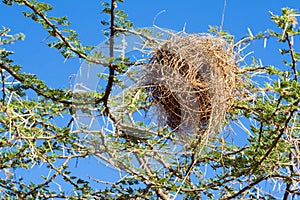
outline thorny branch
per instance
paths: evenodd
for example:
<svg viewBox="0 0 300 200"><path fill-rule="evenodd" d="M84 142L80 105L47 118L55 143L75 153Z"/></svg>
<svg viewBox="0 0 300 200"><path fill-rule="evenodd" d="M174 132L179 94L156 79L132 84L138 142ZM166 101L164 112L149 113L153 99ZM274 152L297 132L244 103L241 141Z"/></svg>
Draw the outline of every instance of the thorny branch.
<svg viewBox="0 0 300 200"><path fill-rule="evenodd" d="M258 166L265 160L276 146L281 137L285 134L288 128L288 125L294 114L297 110L294 110L294 109L290 111L288 118L287 118L283 128L281 128L278 135L272 143L265 155L253 166L251 171L253 172L257 170Z"/></svg>
<svg viewBox="0 0 300 200"><path fill-rule="evenodd" d="M107 104L108 99L113 86L114 78L115 71L118 66L112 62L113 61L108 62L104 62L100 60L89 58L85 53L80 51L73 46L68 40L48 18L44 14L37 10L35 6L28 1L24 0L23 3L28 7L46 23L52 30L55 34L54 35L70 49L74 53L80 58L82 58L89 62L107 67L109 67L109 77L107 86L103 97L95 100L95 104L103 102L105 106L105 111L104 113L109 115ZM123 32L127 32L138 35L150 41L155 42L155 40L140 33L136 32L132 30L123 29L119 28L117 29L114 24L115 18L114 11L116 7L116 2L112 0L111 9L110 37L109 41L110 45L110 56L111 60L114 56L113 50L114 46L114 36L117 31ZM50 96L43 93L34 89L39 95L49 98L55 101L70 105L73 102L65 101L60 101L53 96ZM123 63L123 64L129 66L135 65L140 63L133 62Z"/></svg>
<svg viewBox="0 0 300 200"><path fill-rule="evenodd" d="M3 71L1 68L1 74L2 88L2 105L4 105L5 101L6 94L5 91L5 76Z"/></svg>
<svg viewBox="0 0 300 200"><path fill-rule="evenodd" d="M283 200L287 200L289 196L291 191L290 190L290 189L292 185L292 183L287 183L286 186L285 192L283 198ZM291 164L289 167L290 173L293 173L294 172L293 167ZM289 159L291 162L292 158L292 154L290 151L289 155Z"/></svg>
<svg viewBox="0 0 300 200"><path fill-rule="evenodd" d="M288 118L287 118L283 128L281 128L278 135L272 143L268 150L265 154L256 164L251 167L251 172L254 173L265 159L269 156L272 151L276 146L281 137L285 134L288 128L288 125L293 116L296 111L294 109L290 111ZM236 197L260 182L269 178L264 176L260 178L246 186L240 190L236 193L229 197L226 197L226 199L231 199Z"/></svg>
<svg viewBox="0 0 300 200"><path fill-rule="evenodd" d="M109 66L111 64L104 62L103 62L100 60L92 59L90 58L84 53L75 48L68 40L57 28L44 14L37 10L37 9L34 5L29 2L25 0L22 2L28 7L37 15L42 19L43 19L46 24L51 27L52 31L55 33L56 37L62 41L68 48L80 58L82 58L89 62L105 66Z"/></svg>
<svg viewBox="0 0 300 200"><path fill-rule="evenodd" d="M288 43L289 47L289 50L292 61L292 68L294 76L294 80L297 81L298 81L298 76L296 67L297 63L296 65L296 60L294 54L293 45L287 32L286 34L286 39Z"/></svg>
<svg viewBox="0 0 300 200"><path fill-rule="evenodd" d="M153 42L151 43L157 44L158 42L158 41L151 37L139 32L133 30L121 28L115 28L115 31L121 32L125 32L135 35L139 36L147 40L148 41Z"/></svg>
<svg viewBox="0 0 300 200"><path fill-rule="evenodd" d="M56 97L53 95L48 94L37 88L39 87L35 86L37 85L31 84L27 86L34 91L39 95L45 97L46 99L50 99L56 102L62 103L68 105L72 104L72 102L64 100L60 100L62 99ZM17 80L23 83L27 80L21 76L13 71L11 68L1 63L0 64L0 68L6 71L13 77Z"/></svg>
<svg viewBox="0 0 300 200"><path fill-rule="evenodd" d="M112 66L114 55L114 45L115 27L115 14L116 2L115 0L111 0L110 17L110 29L109 48L109 55L110 59L109 72L109 76L107 84L105 91L105 93L102 99L105 107L104 113L107 114L109 114L108 100L113 86L115 74L115 66Z"/></svg>
<svg viewBox="0 0 300 200"><path fill-rule="evenodd" d="M234 194L234 195L223 198L221 199L227 199L225 200L232 199L238 196L244 192L250 189L257 184L264 180L268 179L268 176L263 176L259 178L253 182L246 186L240 190L238 190L240 191Z"/></svg>
<svg viewBox="0 0 300 200"><path fill-rule="evenodd" d="M67 47L79 57L91 62L105 66L109 67L109 79L107 85L104 96L100 99L103 101L106 108L105 112L109 114L109 109L107 103L109 96L111 92L114 80L116 66L110 61L109 63L105 63L101 61L91 59L84 54L84 53L79 51L74 47L68 41L56 27L56 26L49 21L43 14L36 10L34 6L27 1L24 1L24 4L30 8L46 22L52 29L60 40L65 43ZM122 32L126 32L138 35L150 41L156 42L155 40L132 30L122 29L114 27L114 18L115 0L111 0L111 15L110 38L110 58L114 57L113 49L114 47L114 36L116 31ZM278 137L274 140L266 154L252 167L252 171L255 171L260 164L265 160L276 146L278 142L283 135L286 131L288 124L292 117L295 111L292 110L284 126L280 131ZM267 176L263 176L248 185L230 197L228 198L232 198L236 197L268 177ZM69 101L62 101L54 96L44 93L35 86L28 86L40 95L58 102L69 104ZM296 67L296 61L294 57L294 51L289 37L286 38L288 42L292 59L292 68L294 72L294 79L297 80L298 79ZM5 70L13 76L13 77L21 82L25 82L25 79L17 74L8 67L1 64L0 68ZM169 199L168 195L164 194L160 189L156 190L158 196L164 199ZM266 69L266 67L249 69L246 73L250 71L255 71L259 69ZM286 188L286 193L289 193L290 187L288 184ZM147 177L140 178L146 182L150 179ZM133 173L132 171L128 171L138 177L142 175ZM195 166L194 160L192 163L191 169ZM54 165L50 167L58 172ZM188 170L186 177L190 174L191 170ZM153 174L149 170L149 176ZM180 174L175 175L181 178ZM168 168L166 163L162 163ZM257 115L259 114L253 113Z"/></svg>

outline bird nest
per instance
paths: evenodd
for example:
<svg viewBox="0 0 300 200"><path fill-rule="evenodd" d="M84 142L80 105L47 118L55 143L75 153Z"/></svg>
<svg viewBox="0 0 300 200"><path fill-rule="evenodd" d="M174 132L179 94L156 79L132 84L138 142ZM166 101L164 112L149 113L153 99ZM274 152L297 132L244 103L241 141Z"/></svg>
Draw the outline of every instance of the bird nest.
<svg viewBox="0 0 300 200"><path fill-rule="evenodd" d="M186 34L174 35L169 39L165 41L156 48L152 49L153 55L150 62L143 70L143 74L142 79L148 93L148 99L152 105L157 106L158 119L158 123L163 126L168 125L174 132L183 132L186 137L188 133L192 134L196 133L215 132L219 129L224 119L226 112L231 105L231 100L234 95L236 84L236 73L237 68L236 61L236 54L233 49L233 46L223 38L210 35Z"/></svg>

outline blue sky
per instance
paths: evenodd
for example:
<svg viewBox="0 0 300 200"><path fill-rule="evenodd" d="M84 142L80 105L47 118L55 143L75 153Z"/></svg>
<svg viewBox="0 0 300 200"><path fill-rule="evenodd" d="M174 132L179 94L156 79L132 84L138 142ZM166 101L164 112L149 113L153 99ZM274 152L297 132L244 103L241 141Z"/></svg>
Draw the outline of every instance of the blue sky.
<svg viewBox="0 0 300 200"><path fill-rule="evenodd" d="M80 60L76 59L65 61L55 49L50 49L46 46L47 38L47 32L43 31L42 27L29 19L23 17L21 12L26 8L17 6L12 7L8 7L0 3L0 25L11 28L12 33L23 32L26 36L26 40L9 47L8 48L16 51L14 56L16 63L23 65L26 72L30 72L36 74L52 86L55 87L69 87L69 78L70 74L76 73L80 65ZM154 24L160 27L181 31L185 25L187 33L198 33L207 32L209 25L220 25L221 21L224 4L224 0L196 1L147 0L131 0L117 6L129 14L129 18L135 25L135 27L148 27ZM298 0L290 0L286 1L280 0L268 1L254 0L250 1L242 0L237 1L227 0L226 5L223 29L235 35L237 40L248 34L248 27L255 33L266 30L268 28L275 28L274 24L269 20L270 17L268 11L275 13L280 13L280 8L285 7L300 8L300 4ZM52 1L48 0L56 9L49 13L56 16L61 16L66 15L72 23L70 28L74 29L79 33L79 37L84 44L89 45L98 45L105 39L101 32L103 28L99 21L108 16L101 14L101 6L99 0L80 1L79 0L67 1ZM271 60L267 50L261 50L262 42L258 42L246 50L250 51L255 50L255 54L261 57L266 61Z"/></svg>
<svg viewBox="0 0 300 200"><path fill-rule="evenodd" d="M72 74L76 74L82 61L78 59L65 60L55 49L49 49L46 44L47 40L47 32L39 25L27 18L23 17L21 12L27 9L19 6L8 7L0 3L0 25L11 28L11 33L23 32L26 36L25 41L18 42L12 46L6 48L12 50L16 53L12 56L16 63L24 66L23 71L36 74L43 80L51 86L56 88L65 87L69 87L69 78ZM154 24L160 27L180 31L186 26L185 30L189 33L200 33L207 32L209 25L220 25L224 6L224 0L209 0L205 1L195 0L186 1L172 0L125 0L125 3L119 5L118 8L123 9L129 14L129 19L133 22L135 27L150 27ZM269 10L278 15L283 7L288 7L300 9L300 4L299 0L275 0L271 1L261 0L227 0L225 10L225 15L223 29L235 35L237 40L248 34L248 27L254 34L276 26L270 21ZM61 0L52 1L48 0L56 9L50 12L51 15L60 16L66 15L72 23L70 27L79 33L79 37L84 45L99 45L105 38L102 34L103 28L100 23L102 19L108 17L100 13L102 9L99 0L82 1L76 0L71 1ZM265 65L281 65L281 59L277 50L271 51L278 46L272 46L272 41L268 42L269 48L263 49L263 41L257 41L247 48L245 54L250 51L254 51L253 55L262 59ZM92 166L96 165L95 160L89 158L85 167L86 171L93 171ZM104 168L100 170L109 176L111 169ZM295 41L295 47L299 49L299 42Z"/></svg>

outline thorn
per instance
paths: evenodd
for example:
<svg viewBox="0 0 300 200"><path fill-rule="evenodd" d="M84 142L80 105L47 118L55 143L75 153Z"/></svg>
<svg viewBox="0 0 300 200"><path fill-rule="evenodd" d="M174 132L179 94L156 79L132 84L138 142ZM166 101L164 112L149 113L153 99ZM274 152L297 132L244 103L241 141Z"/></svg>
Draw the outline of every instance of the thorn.
<svg viewBox="0 0 300 200"><path fill-rule="evenodd" d="M250 36L251 41L254 37L252 32L249 27L247 29Z"/></svg>
<svg viewBox="0 0 300 200"><path fill-rule="evenodd" d="M266 48L267 44L267 38L264 38L264 48Z"/></svg>
<svg viewBox="0 0 300 200"><path fill-rule="evenodd" d="M186 22L185 21L182 32L185 33L186 26Z"/></svg>

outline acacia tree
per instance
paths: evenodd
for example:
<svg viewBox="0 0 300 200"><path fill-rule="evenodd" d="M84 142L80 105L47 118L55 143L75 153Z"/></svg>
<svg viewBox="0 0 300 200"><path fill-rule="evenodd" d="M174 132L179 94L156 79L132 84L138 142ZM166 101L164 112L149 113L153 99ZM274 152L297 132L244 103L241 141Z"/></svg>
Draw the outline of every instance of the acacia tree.
<svg viewBox="0 0 300 200"><path fill-rule="evenodd" d="M202 41L200 47L204 48L203 43L223 53L230 49L229 57L236 61L232 73L235 84L230 89L231 96L229 105L221 111L222 122L217 124L225 128L211 130L212 117L207 119L196 110L203 107L197 105L187 118L193 120L181 127L191 130L176 130L186 113L181 111L183 104L177 104L179 100L170 95L173 91L160 82L155 77L161 78L161 72L144 70L142 75L151 75L151 79L142 83L148 87L122 85L124 78L132 76L129 72L137 73L137 66L170 66L180 63L179 68L174 67L171 69L187 76L183 66L191 67L188 59L175 59L177 54L173 52L174 48L151 29L133 28L133 23L128 20L125 12L117 9L117 4L124 0L114 0L102 3L104 13L109 16L109 20L102 20L101 23L108 28L103 34L110 38L105 44L109 52L99 48L82 45L76 32L68 28L69 23L66 17L55 17L48 14L54 7L48 4L34 0L6 0L2 2L9 6L21 6L25 8L24 16L41 25L41 31L46 31L54 40L46 44L51 48L56 48L65 59L78 58L85 60L88 66L102 67L104 73L98 75L103 84L94 91L84 91L79 77L77 88L51 88L36 76L22 71L22 67L9 58L13 52L4 49L18 40L24 39L23 34L10 35L10 28L3 28L0 33L1 57L1 112L0 116L1 130L0 192L4 199L45 199L49 198L94 199L176 199L199 199L203 198L216 199L278 199L296 199L300 196L299 135L299 112L300 86L298 80L297 62L300 58L300 54L294 49L293 38L298 37L300 30L297 26L297 11L283 7L281 16L271 13L271 19L279 29L266 31L255 35L251 34L240 41L234 41L234 37L226 32L212 26L210 36L187 36L184 44L175 51L184 49L192 38ZM241 54L240 47L258 39L269 40L282 44L280 51L283 56L283 66L261 66L253 57L251 65L243 66L234 56ZM114 182L101 181L101 170L97 174L98 178L81 176L76 173L70 164L73 160L83 159L89 156L95 157L121 172L121 179ZM147 59L136 61L129 56L115 54L119 44L116 40L131 35L139 36L144 46L152 47L157 45L161 48L140 49L154 53ZM231 127L230 125L242 119L251 121L242 128L248 134L247 145L241 146L227 140L224 135ZM134 117L135 113L143 112L143 116L158 104L167 114L157 119L165 122L155 127L151 124L145 122L144 118ZM22 178L25 169L32 170L41 165L48 170L45 174L34 174L40 178ZM204 111L214 117L214 101L209 101ZM96 127L86 125L99 117L105 122ZM113 94L116 88L122 88L125 99ZM196 95L206 95L197 81ZM253 80L257 74L264 74L257 84ZM57 118L65 122L66 126L56 125ZM194 137L188 142L184 134ZM201 78L208 72L202 69ZM225 57L215 58L220 63ZM226 104L220 101L215 106ZM172 110L168 110L170 101ZM200 121L195 119L201 115ZM166 30L165 33L174 36ZM207 54L213 53L207 49ZM59 118L63 115L70 117ZM224 72L224 77L229 75Z"/></svg>

